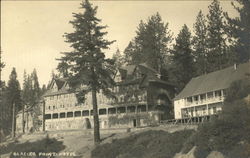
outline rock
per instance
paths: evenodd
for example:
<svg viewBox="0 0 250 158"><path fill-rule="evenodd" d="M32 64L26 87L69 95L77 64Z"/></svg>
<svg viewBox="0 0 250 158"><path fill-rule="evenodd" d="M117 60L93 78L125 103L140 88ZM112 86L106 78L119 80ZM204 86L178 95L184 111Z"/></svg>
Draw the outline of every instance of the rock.
<svg viewBox="0 0 250 158"><path fill-rule="evenodd" d="M196 147L193 147L189 152L185 154L181 153L177 153L174 157L175 158L195 158L194 153Z"/></svg>
<svg viewBox="0 0 250 158"><path fill-rule="evenodd" d="M217 151L213 151L206 157L209 158L225 158L222 153L221 153Z"/></svg>

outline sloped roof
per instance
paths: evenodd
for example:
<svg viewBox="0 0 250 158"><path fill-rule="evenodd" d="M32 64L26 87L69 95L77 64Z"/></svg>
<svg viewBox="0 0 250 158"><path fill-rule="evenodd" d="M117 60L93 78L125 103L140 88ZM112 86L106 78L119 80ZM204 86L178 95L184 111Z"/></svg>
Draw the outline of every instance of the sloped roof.
<svg viewBox="0 0 250 158"><path fill-rule="evenodd" d="M200 76L193 78L189 82L185 87L175 98L175 100L188 97L213 91L229 88L232 82L242 79L246 77L246 74L250 74L250 62L249 62L242 64L238 65L236 69L232 66L221 70L209 73L205 75Z"/></svg>
<svg viewBox="0 0 250 158"><path fill-rule="evenodd" d="M71 89L65 88L67 82L67 78L54 78L53 81L57 85L58 89L57 91L53 91L50 89L51 90L46 91L46 93L42 96L45 97L54 95L65 94L75 92ZM50 87L51 88L51 86L54 84L51 84Z"/></svg>
<svg viewBox="0 0 250 158"><path fill-rule="evenodd" d="M121 69L126 70L127 74L125 75L132 75L136 67L136 65L128 65L126 66L121 68Z"/></svg>

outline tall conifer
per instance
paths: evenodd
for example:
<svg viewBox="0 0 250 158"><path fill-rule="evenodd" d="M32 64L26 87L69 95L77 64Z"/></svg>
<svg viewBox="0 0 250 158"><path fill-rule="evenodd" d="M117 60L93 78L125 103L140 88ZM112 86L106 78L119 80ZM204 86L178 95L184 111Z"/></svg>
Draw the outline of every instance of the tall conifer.
<svg viewBox="0 0 250 158"><path fill-rule="evenodd" d="M207 29L205 16L203 14L200 10L197 16L196 21L194 25L194 31L195 35L193 37L192 41L194 52L195 63L196 71L196 75L200 75L204 74L208 72L207 67L208 67L207 56L208 51L207 48L207 43L206 39L207 35Z"/></svg>
<svg viewBox="0 0 250 158"><path fill-rule="evenodd" d="M250 1L248 0L236 0L237 3L235 5L235 2L232 3L233 7L238 11L239 15L239 17L234 18L230 18L227 13L224 13L228 22L226 26L227 30L227 32L232 39L230 42L232 45L234 49L232 50L236 52L237 60L239 63L243 63L244 62L249 61L250 57Z"/></svg>
<svg viewBox="0 0 250 158"><path fill-rule="evenodd" d="M218 70L224 68L233 64L233 60L230 59L233 58L233 54L231 53L229 48L226 42L228 40L226 35L224 23L223 24L224 18L222 9L218 0L214 0L209 6L209 12L207 16L208 21L207 30L207 36L208 56L208 60L209 64L208 71L210 72Z"/></svg>
<svg viewBox="0 0 250 158"><path fill-rule="evenodd" d="M9 107L7 113L10 113L12 117L12 134L13 138L15 136L15 132L16 116L17 111L21 110L21 90L19 82L17 79L17 75L16 70L17 69L13 68L9 78L8 84L6 92L7 93L6 96L7 102L6 106L8 106Z"/></svg>
<svg viewBox="0 0 250 158"><path fill-rule="evenodd" d="M195 71L194 66L194 62L192 54L191 43L191 34L187 26L185 25L184 25L179 33L176 38L176 42L173 48L172 53L172 63L173 61L172 76L173 82L175 82L178 86L177 88L180 92L189 81L192 78Z"/></svg>
<svg viewBox="0 0 250 158"><path fill-rule="evenodd" d="M134 39L130 42L128 46L125 50L124 52L125 56L127 55L126 59L131 59L130 63L134 64L147 63L147 65L151 67L160 72L162 67L164 64L168 55L169 51L169 44L171 43L172 39L172 34L168 27L168 22L164 23L159 13L155 13L157 14L150 16L146 23L142 21L141 21L136 32L136 35Z"/></svg>
<svg viewBox="0 0 250 158"><path fill-rule="evenodd" d="M106 59L103 51L109 47L114 41L109 41L103 38L108 33L102 30L107 27L100 25L101 20L96 17L97 7L93 7L88 0L85 0L85 2L81 3L81 8L85 11L82 13L73 13L74 19L70 22L73 26L75 30L73 33L65 33L66 42L71 43L71 48L74 49L70 52L63 53L64 55L60 60L62 62L66 62L69 66L69 83L73 85L79 85L83 84L88 85L88 89L82 90L77 94L80 98L86 94L86 92L91 91L92 95L93 112L94 122L94 141L96 145L100 142L99 121L97 99L96 93L101 90L106 94L110 93L108 87L110 87L110 83L113 83L112 72L113 68L112 64L114 64L111 59Z"/></svg>

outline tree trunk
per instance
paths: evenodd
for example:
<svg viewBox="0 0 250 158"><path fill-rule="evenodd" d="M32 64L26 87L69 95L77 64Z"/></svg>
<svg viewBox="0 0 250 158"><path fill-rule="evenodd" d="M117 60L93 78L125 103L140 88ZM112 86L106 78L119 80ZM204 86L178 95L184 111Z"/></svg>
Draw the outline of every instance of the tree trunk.
<svg viewBox="0 0 250 158"><path fill-rule="evenodd" d="M27 133L29 133L29 124L28 126L29 120L29 114L27 110L26 117L26 121Z"/></svg>
<svg viewBox="0 0 250 158"><path fill-rule="evenodd" d="M45 99L43 102L43 123L42 121L43 126L42 130L45 131Z"/></svg>
<svg viewBox="0 0 250 158"><path fill-rule="evenodd" d="M94 141L95 145L99 144L100 142L100 138L99 123L98 111L97 102L96 92L95 88L92 88L92 99L93 109L94 125Z"/></svg>
<svg viewBox="0 0 250 158"><path fill-rule="evenodd" d="M12 138L16 137L15 136L15 103L13 103L13 106L12 111L13 109L12 116Z"/></svg>
<svg viewBox="0 0 250 158"><path fill-rule="evenodd" d="M25 105L23 105L22 110L22 130L24 134L25 132L25 126L24 117L24 113Z"/></svg>

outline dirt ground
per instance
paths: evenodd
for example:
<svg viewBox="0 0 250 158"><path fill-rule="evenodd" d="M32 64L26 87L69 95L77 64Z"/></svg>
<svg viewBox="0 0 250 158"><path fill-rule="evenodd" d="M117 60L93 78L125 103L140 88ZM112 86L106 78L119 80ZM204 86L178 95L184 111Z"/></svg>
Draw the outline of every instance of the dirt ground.
<svg viewBox="0 0 250 158"><path fill-rule="evenodd" d="M87 158L91 158L91 152L93 148L94 150L93 136L92 134L84 132L78 132L78 134L70 133L68 135L66 131L63 135L53 136L57 140L63 142L63 145L67 146L61 151L59 152L73 152L78 157ZM157 127L149 127L137 129L133 129L129 132L102 134L102 130L101 133L101 137L102 141L101 144L112 142L113 139L118 139L122 138L145 131L150 130L162 130L170 132L174 132L179 130L188 129L194 129L197 127L193 126L159 126ZM25 134L18 138L18 143L24 143L28 141L30 142L34 142L45 138L47 134L45 133L37 133L35 134ZM2 155L1 154L1 158L8 157L9 157L10 153ZM0 146L2 145L6 145L11 142L10 140L8 141L0 144ZM50 135L49 131L48 134Z"/></svg>

